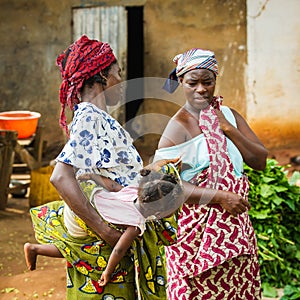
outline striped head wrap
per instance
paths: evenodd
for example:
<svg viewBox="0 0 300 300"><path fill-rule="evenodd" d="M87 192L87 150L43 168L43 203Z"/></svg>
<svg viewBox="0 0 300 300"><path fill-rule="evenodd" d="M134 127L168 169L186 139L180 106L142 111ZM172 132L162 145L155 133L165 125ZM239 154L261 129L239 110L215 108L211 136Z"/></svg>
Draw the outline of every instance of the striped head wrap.
<svg viewBox="0 0 300 300"><path fill-rule="evenodd" d="M213 52L208 50L203 50L198 48L194 48L181 54L176 55L172 61L177 65L175 69L170 73L169 77L164 86L164 89L171 93L175 91L178 85L178 77L182 76L187 72L196 69L207 69L213 72L217 77L218 73L218 66Z"/></svg>
<svg viewBox="0 0 300 300"><path fill-rule="evenodd" d="M217 76L218 74L218 66L213 52L208 50L203 50L198 48L194 48L192 49L187 51L182 54L179 54L175 56L173 60L176 64L177 65L176 70L176 76L178 77L184 74L189 71L196 69L207 69L211 71Z"/></svg>
<svg viewBox="0 0 300 300"><path fill-rule="evenodd" d="M66 104L72 111L75 105L80 102L78 95L83 85L84 81L97 74L116 61L116 59L110 46L108 43L104 43L96 40L91 40L85 35L84 35L71 45L57 58L56 63L60 70L62 78L62 82L59 96L61 105L60 126L68 132L65 110Z"/></svg>

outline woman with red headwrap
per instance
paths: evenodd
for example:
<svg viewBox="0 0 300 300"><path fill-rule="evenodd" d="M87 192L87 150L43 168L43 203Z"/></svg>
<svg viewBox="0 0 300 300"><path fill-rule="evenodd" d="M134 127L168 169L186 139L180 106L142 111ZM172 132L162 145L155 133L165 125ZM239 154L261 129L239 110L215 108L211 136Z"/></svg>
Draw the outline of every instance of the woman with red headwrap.
<svg viewBox="0 0 300 300"><path fill-rule="evenodd" d="M107 111L107 106L117 104L122 96L120 69L115 57L109 45L95 40L91 40L84 35L58 57L57 62L63 79L60 90L60 101L62 108L60 120L60 124L68 133L69 139L58 157L51 181L65 201L56 201L30 210L37 239L41 244L54 244L67 260L67 299L166 299L165 285L166 281L166 274L159 247L160 243L167 244L175 239L173 227L169 225L172 220L147 222L145 234L135 240L132 247L133 255L129 253L120 261L113 274L111 281L105 286L100 286L98 282L106 266L112 250L122 233L105 224L89 201L94 190L89 190L87 186L80 186L79 178L86 173L100 175L111 179L123 186L138 185L138 173L143 168L142 160L134 146L131 137L122 127ZM65 218L73 218L85 232L74 229L71 234L64 225ZM65 114L66 105L75 112L69 132L67 126Z"/></svg>

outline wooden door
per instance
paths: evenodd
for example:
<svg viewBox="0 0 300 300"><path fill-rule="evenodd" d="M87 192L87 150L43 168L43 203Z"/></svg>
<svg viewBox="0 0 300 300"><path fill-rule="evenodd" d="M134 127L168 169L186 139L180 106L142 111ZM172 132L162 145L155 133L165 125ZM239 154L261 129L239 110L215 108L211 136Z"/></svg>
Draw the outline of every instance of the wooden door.
<svg viewBox="0 0 300 300"><path fill-rule="evenodd" d="M73 41L77 40L81 35L86 34L91 39L96 39L110 44L122 70L122 77L125 81L127 77L127 12L124 6L98 6L100 7L95 7L73 8ZM121 109L111 108L110 113L121 122L124 122L125 118L125 108Z"/></svg>

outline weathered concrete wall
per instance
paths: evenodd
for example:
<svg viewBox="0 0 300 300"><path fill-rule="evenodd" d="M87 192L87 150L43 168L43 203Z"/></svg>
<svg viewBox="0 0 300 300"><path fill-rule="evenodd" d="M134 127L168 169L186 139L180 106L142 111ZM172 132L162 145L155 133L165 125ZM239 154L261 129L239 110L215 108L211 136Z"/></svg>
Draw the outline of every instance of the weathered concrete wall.
<svg viewBox="0 0 300 300"><path fill-rule="evenodd" d="M58 97L58 92L60 81L60 76L55 63L56 56L67 46L71 39L71 10L69 1L41 1L37 0L25 1L8 1L2 0L0 14L1 21L0 36L1 41L0 58L0 67L1 85L0 94L0 111L13 110L26 110L37 111L42 114L41 120L41 124L45 125L45 136L49 142L63 139L62 132L58 125L59 112L60 108Z"/></svg>
<svg viewBox="0 0 300 300"><path fill-rule="evenodd" d="M59 71L55 64L56 58L72 41L72 7L84 7L94 5L105 5L105 1L53 0L1 0L0 16L1 20L0 35L1 44L0 53L0 111L17 110L39 111L42 115L40 123L45 126L44 133L49 145L53 142L64 143L65 137L58 124L60 106L58 94L61 81ZM107 5L118 5L131 6L144 4L145 0L132 0L118 1L107 1ZM72 113L68 113L69 120Z"/></svg>
<svg viewBox="0 0 300 300"><path fill-rule="evenodd" d="M245 86L245 70L247 59L246 0L193 0L186 2L175 0L113 0L109 1L45 0L1 0L0 16L1 20L0 35L1 44L0 53L0 111L28 109L34 111L38 111L42 114L41 123L45 125L45 135L49 142L62 141L64 137L58 123L60 108L58 97L58 91L61 80L58 69L55 65L55 59L72 41L72 7L82 7L90 5L105 5L144 6L145 76L160 78L165 78L173 67L172 59L176 54L193 47L200 47L213 50L219 62L220 72L217 88L218 93L224 96L225 104L233 107L246 117L247 105ZM141 130L155 134L139 142L140 146L151 154L155 149L159 134L163 129L168 119L184 101L180 91L171 96L164 95L147 99L141 109L141 113L158 113L164 117L157 120L143 123L148 127ZM177 105L158 100L165 97L171 101L175 101ZM257 118L254 123L261 124L256 127L259 135L262 125ZM294 98L288 101L298 101Z"/></svg>
<svg viewBox="0 0 300 300"><path fill-rule="evenodd" d="M216 92L224 97L224 104L234 107L245 116L246 108L245 83L244 85L246 57L246 9L244 0L221 1L217 0L193 0L186 2L178 1L162 1L147 1L145 5L145 76L166 77L175 66L172 60L175 55L191 48L197 47L214 51L219 64L220 72L217 82ZM154 147L155 150L160 131L164 129L167 120L166 116L172 116L178 109L178 105L174 105L172 102L182 105L185 101L179 88L173 96L162 94L162 100L170 99L170 101L164 101L149 99L145 101L143 113L156 113L149 121L144 123L147 132L150 126L156 135L149 135L145 140L149 145L144 146L149 155Z"/></svg>
<svg viewBox="0 0 300 300"><path fill-rule="evenodd" d="M300 45L299 41L300 31L300 21L299 17L300 5L300 1L296 0L287 0L283 2L279 0L266 1L264 2L257 0L248 0L248 30L248 86L247 118L254 129L260 133L262 139L266 141L267 146L279 146L283 144L298 144L300 148L300 102L297 98L300 93Z"/></svg>

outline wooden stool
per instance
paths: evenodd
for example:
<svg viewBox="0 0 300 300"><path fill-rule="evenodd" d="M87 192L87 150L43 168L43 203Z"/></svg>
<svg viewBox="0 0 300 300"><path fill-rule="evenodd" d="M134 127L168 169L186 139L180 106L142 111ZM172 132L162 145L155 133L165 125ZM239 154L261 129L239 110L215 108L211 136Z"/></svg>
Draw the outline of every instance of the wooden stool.
<svg viewBox="0 0 300 300"><path fill-rule="evenodd" d="M7 200L9 191L9 187L12 171L14 159L14 154L15 154L14 150L17 143L17 135L18 135L17 131L0 130L0 178L1 182L0 183L0 210L4 210L7 204Z"/></svg>

